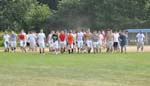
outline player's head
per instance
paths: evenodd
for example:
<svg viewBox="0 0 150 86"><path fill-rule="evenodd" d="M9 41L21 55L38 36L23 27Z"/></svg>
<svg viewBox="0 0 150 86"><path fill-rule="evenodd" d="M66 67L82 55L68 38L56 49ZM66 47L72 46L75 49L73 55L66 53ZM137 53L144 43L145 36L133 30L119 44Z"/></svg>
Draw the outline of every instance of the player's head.
<svg viewBox="0 0 150 86"><path fill-rule="evenodd" d="M4 34L8 34L7 30L6 32L5 30Z"/></svg>
<svg viewBox="0 0 150 86"><path fill-rule="evenodd" d="M11 31L12 34L14 34L14 31Z"/></svg>
<svg viewBox="0 0 150 86"><path fill-rule="evenodd" d="M64 31L62 29L61 34L64 34Z"/></svg>
<svg viewBox="0 0 150 86"><path fill-rule="evenodd" d="M43 29L41 29L40 32L43 33Z"/></svg>
<svg viewBox="0 0 150 86"><path fill-rule="evenodd" d="M138 33L142 34L144 32L141 31Z"/></svg>
<svg viewBox="0 0 150 86"><path fill-rule="evenodd" d="M24 30L22 28L21 33L24 33Z"/></svg>

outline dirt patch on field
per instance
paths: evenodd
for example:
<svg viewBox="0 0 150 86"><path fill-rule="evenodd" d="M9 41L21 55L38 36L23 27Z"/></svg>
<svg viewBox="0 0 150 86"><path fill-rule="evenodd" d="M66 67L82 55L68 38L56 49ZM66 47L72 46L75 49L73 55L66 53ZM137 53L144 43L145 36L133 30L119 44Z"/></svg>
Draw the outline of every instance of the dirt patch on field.
<svg viewBox="0 0 150 86"><path fill-rule="evenodd" d="M127 52L137 52L137 46L127 46ZM144 52L150 52L150 46L144 46ZM17 48L16 52L21 52L20 49L21 48ZM0 52L3 52L4 51L3 48L0 48ZM45 48L45 51L48 52L49 51L48 48ZM104 50L103 48L102 52L106 52L105 48ZM37 51L38 53L38 48Z"/></svg>

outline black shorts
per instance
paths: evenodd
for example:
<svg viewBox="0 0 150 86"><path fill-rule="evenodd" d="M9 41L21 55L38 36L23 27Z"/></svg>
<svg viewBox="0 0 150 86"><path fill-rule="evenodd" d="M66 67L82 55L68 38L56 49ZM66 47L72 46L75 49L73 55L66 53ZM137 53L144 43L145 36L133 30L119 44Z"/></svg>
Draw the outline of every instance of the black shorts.
<svg viewBox="0 0 150 86"><path fill-rule="evenodd" d="M118 42L114 42L113 47L117 48L118 46Z"/></svg>
<svg viewBox="0 0 150 86"><path fill-rule="evenodd" d="M27 46L30 46L30 44L31 43L27 42Z"/></svg>

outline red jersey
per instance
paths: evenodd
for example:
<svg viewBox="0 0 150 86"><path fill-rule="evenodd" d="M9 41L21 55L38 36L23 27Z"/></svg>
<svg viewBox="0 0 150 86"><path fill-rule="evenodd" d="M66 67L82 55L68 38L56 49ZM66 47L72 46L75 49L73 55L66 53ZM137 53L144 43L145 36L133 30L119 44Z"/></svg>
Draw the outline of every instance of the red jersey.
<svg viewBox="0 0 150 86"><path fill-rule="evenodd" d="M65 39L65 34L60 34L59 37L60 41L64 41Z"/></svg>
<svg viewBox="0 0 150 86"><path fill-rule="evenodd" d="M24 40L25 39L25 35L24 34L20 34L19 37L20 40Z"/></svg>

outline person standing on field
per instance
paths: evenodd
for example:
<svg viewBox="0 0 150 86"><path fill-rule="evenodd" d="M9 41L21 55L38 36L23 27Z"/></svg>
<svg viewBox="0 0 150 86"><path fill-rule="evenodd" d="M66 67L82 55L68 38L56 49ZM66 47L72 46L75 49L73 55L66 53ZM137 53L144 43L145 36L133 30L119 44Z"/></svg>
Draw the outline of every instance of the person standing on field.
<svg viewBox="0 0 150 86"><path fill-rule="evenodd" d="M103 44L104 42L103 43L104 38L100 30L98 33L99 39L98 44L99 42L98 46L99 44L99 51L101 54Z"/></svg>
<svg viewBox="0 0 150 86"><path fill-rule="evenodd" d="M136 36L137 40L137 52L139 52L140 47L141 49L142 53L143 52L144 46L144 40L145 36L142 32L141 30Z"/></svg>
<svg viewBox="0 0 150 86"><path fill-rule="evenodd" d="M23 51L21 52L26 52L26 41L27 43L26 37L26 33L22 30L20 34L19 35L20 45L20 49Z"/></svg>
<svg viewBox="0 0 150 86"><path fill-rule="evenodd" d="M17 36L15 32L13 30L10 35L11 50L12 52L16 52L16 48L17 44L16 39L17 41Z"/></svg>
<svg viewBox="0 0 150 86"><path fill-rule="evenodd" d="M9 52L9 45L10 37L6 31L5 32L3 36L4 44L4 49L5 47L4 52Z"/></svg>
<svg viewBox="0 0 150 86"><path fill-rule="evenodd" d="M38 32L37 38L39 47L39 49L40 55L41 53L45 54L45 42L46 38L45 33L44 34L42 29L39 34Z"/></svg>
<svg viewBox="0 0 150 86"><path fill-rule="evenodd" d="M52 35L53 43L53 49L56 55L59 53L59 49L58 36L58 32L56 32Z"/></svg>
<svg viewBox="0 0 150 86"><path fill-rule="evenodd" d="M64 53L65 51L65 40L66 42L65 38L66 40L66 36L64 32L65 31L61 31L61 33L59 35L59 39L60 49L61 53Z"/></svg>
<svg viewBox="0 0 150 86"><path fill-rule="evenodd" d="M99 41L98 43L99 39L99 34L98 36L97 31L94 31L92 37L93 46L93 50L94 54L97 53L98 53L99 45Z"/></svg>
<svg viewBox="0 0 150 86"><path fill-rule="evenodd" d="M83 48L83 39L84 35L82 31L80 29L77 33L76 37L77 35L76 40L77 38L77 50L79 54L82 50Z"/></svg>
<svg viewBox="0 0 150 86"><path fill-rule="evenodd" d="M119 40L120 42L121 49L121 53L125 52L126 54L126 43L127 43L125 34L122 32L120 32Z"/></svg>
<svg viewBox="0 0 150 86"><path fill-rule="evenodd" d="M36 40L37 38L35 34L33 33L35 32L30 32L28 35L28 39L30 46L29 44L31 51L35 51L36 44Z"/></svg>
<svg viewBox="0 0 150 86"><path fill-rule="evenodd" d="M113 42L114 52L120 51L119 50L119 33L116 31L115 30L114 37L114 44Z"/></svg>
<svg viewBox="0 0 150 86"><path fill-rule="evenodd" d="M92 45L92 32L91 34L90 29L88 29L87 34L86 32L85 37L87 48L88 53L91 53L91 50L93 46Z"/></svg>
<svg viewBox="0 0 150 86"><path fill-rule="evenodd" d="M73 36L72 31L70 31L68 36L67 37L68 50L69 55L71 53L73 53L74 48L73 50L74 46L73 48Z"/></svg>
<svg viewBox="0 0 150 86"><path fill-rule="evenodd" d="M47 41L48 39L49 48L49 52L51 52L52 51L53 43L52 35L54 34L54 31L51 31L48 36Z"/></svg>
<svg viewBox="0 0 150 86"><path fill-rule="evenodd" d="M108 42L106 44L107 50L106 52L112 52L113 50L113 45L114 35L112 31L113 30L108 30L110 31L107 31L106 41Z"/></svg>

